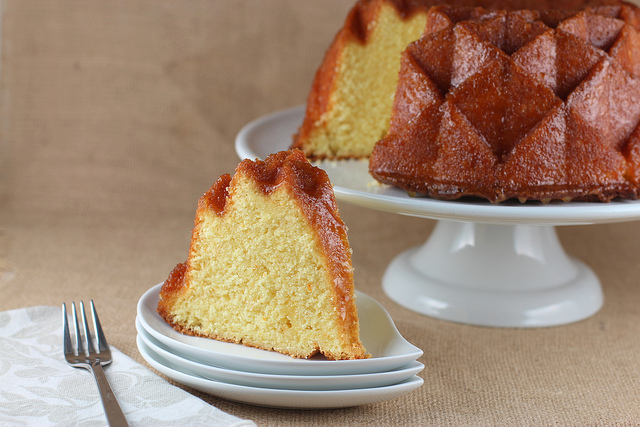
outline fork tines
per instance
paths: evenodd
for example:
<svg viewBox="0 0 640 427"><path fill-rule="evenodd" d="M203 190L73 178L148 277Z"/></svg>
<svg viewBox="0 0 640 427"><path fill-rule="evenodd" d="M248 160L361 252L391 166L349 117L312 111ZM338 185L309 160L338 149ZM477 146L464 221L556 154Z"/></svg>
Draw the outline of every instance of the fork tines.
<svg viewBox="0 0 640 427"><path fill-rule="evenodd" d="M94 338L91 332L86 314L84 302L80 301L80 305L81 321L83 326L81 334L75 302L72 302L71 309L72 322L74 331L75 346L72 345L71 337L69 328L66 304L63 302L63 320L64 350L65 354L70 354L79 355L83 354L88 355L96 352L93 341ZM102 329L95 307L93 300L90 300L91 317L93 329L97 346L97 354L109 350L108 344Z"/></svg>
<svg viewBox="0 0 640 427"><path fill-rule="evenodd" d="M84 303L80 301L80 306L83 328L83 333L81 335L75 301L72 305L72 315L75 340L75 350L71 340L66 304L62 304L63 326L63 339L64 355L68 364L73 367L87 369L93 373L96 381L109 424L113 426L127 426L127 421L121 409L104 373L102 366L112 363L111 353L98 318L92 299L90 303L93 328L97 346L97 352L94 346L91 332L87 318Z"/></svg>

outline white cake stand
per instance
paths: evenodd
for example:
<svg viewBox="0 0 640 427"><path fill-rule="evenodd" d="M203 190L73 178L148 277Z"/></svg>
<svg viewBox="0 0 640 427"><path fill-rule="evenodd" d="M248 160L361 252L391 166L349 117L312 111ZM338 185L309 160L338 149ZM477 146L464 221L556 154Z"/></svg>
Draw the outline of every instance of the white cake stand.
<svg viewBox="0 0 640 427"><path fill-rule="evenodd" d="M443 201L426 198L411 198L403 190L376 183L368 173L368 161L320 161L319 166L326 170L333 184L337 199L359 206L390 212L438 220L436 227L423 245L406 250L394 259L385 272L382 282L383 288L390 298L404 307L435 318L475 325L501 327L540 327L567 324L590 317L600 309L604 302L600 281L589 267L566 254L556 234L556 226L630 221L640 219L640 201L616 201L608 203L553 203L546 205L535 203L505 203L497 205L481 201ZM240 158L264 158L269 154L290 147L291 138L302 121L304 109L299 107L266 116L246 125L236 137L236 150Z"/></svg>

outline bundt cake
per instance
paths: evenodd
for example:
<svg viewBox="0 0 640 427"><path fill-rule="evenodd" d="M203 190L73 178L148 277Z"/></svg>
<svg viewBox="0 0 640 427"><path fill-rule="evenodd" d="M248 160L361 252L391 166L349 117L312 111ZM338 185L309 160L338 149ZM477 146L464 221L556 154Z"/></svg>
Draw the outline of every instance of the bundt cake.
<svg viewBox="0 0 640 427"><path fill-rule="evenodd" d="M640 179L640 44L638 8L629 4L595 7L573 12L522 10L508 12L439 5L429 10L424 37L409 45L403 54L388 134L375 145L369 164L370 173L379 181L401 187L410 192L443 199L476 196L497 202L512 198L527 200L585 200L608 201L615 197L637 198Z"/></svg>
<svg viewBox="0 0 640 427"><path fill-rule="evenodd" d="M479 6L489 9L552 9L577 10L590 5L619 4L618 0L358 0L350 11L343 26L336 35L316 73L308 99L304 120L294 138L292 147L302 149L309 158L368 158L376 142L385 136L388 129L402 52L410 42L417 40L424 33L429 7L444 3L460 6Z"/></svg>
<svg viewBox="0 0 640 427"><path fill-rule="evenodd" d="M355 300L351 254L346 228L339 215L331 183L323 170L311 165L300 150L289 150L270 155L263 161L244 160L238 166L233 176L224 175L199 199L187 262L177 265L162 286L157 311L174 329L186 334L212 338L278 352L305 359L320 352L330 360L369 358L359 338L359 324Z"/></svg>

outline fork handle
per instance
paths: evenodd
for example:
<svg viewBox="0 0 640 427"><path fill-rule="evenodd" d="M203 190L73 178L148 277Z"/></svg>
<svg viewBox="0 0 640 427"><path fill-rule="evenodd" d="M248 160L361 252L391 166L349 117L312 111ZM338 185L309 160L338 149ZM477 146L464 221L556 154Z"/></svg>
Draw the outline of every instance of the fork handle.
<svg viewBox="0 0 640 427"><path fill-rule="evenodd" d="M99 359L90 363L89 365L96 381L108 421L109 425L112 427L128 426L126 419L108 382Z"/></svg>

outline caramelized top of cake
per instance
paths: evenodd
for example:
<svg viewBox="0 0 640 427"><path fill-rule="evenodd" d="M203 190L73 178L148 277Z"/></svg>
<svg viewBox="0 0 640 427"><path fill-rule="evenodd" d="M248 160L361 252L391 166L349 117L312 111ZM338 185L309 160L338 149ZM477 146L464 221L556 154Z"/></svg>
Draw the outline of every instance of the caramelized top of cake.
<svg viewBox="0 0 640 427"><path fill-rule="evenodd" d="M330 220L326 216L333 218L332 212L338 209L333 194L333 187L325 171L312 165L306 158L303 152L298 149L291 150L278 152L270 155L263 161L246 159L241 162L236 169L236 174L240 174L254 181L264 194L268 194L281 185L286 183L293 193L292 195L302 201L301 206L309 217L313 219L313 226L319 226ZM204 194L199 203L204 204L220 214L224 213L226 202L229 196L228 187L231 182L231 177L228 173L220 177L208 191Z"/></svg>
<svg viewBox="0 0 640 427"><path fill-rule="evenodd" d="M618 9L625 3L620 0L360 0L353 7L347 17L343 29L362 42L366 42L371 27L371 22L375 19L377 11L381 3L389 4L396 8L399 15L406 19L419 12L426 12L429 8L441 5L447 5L462 8L482 8L486 10L503 10L507 11L528 10L547 11L547 15L552 13L548 11L556 11L573 12L589 8L610 6Z"/></svg>

